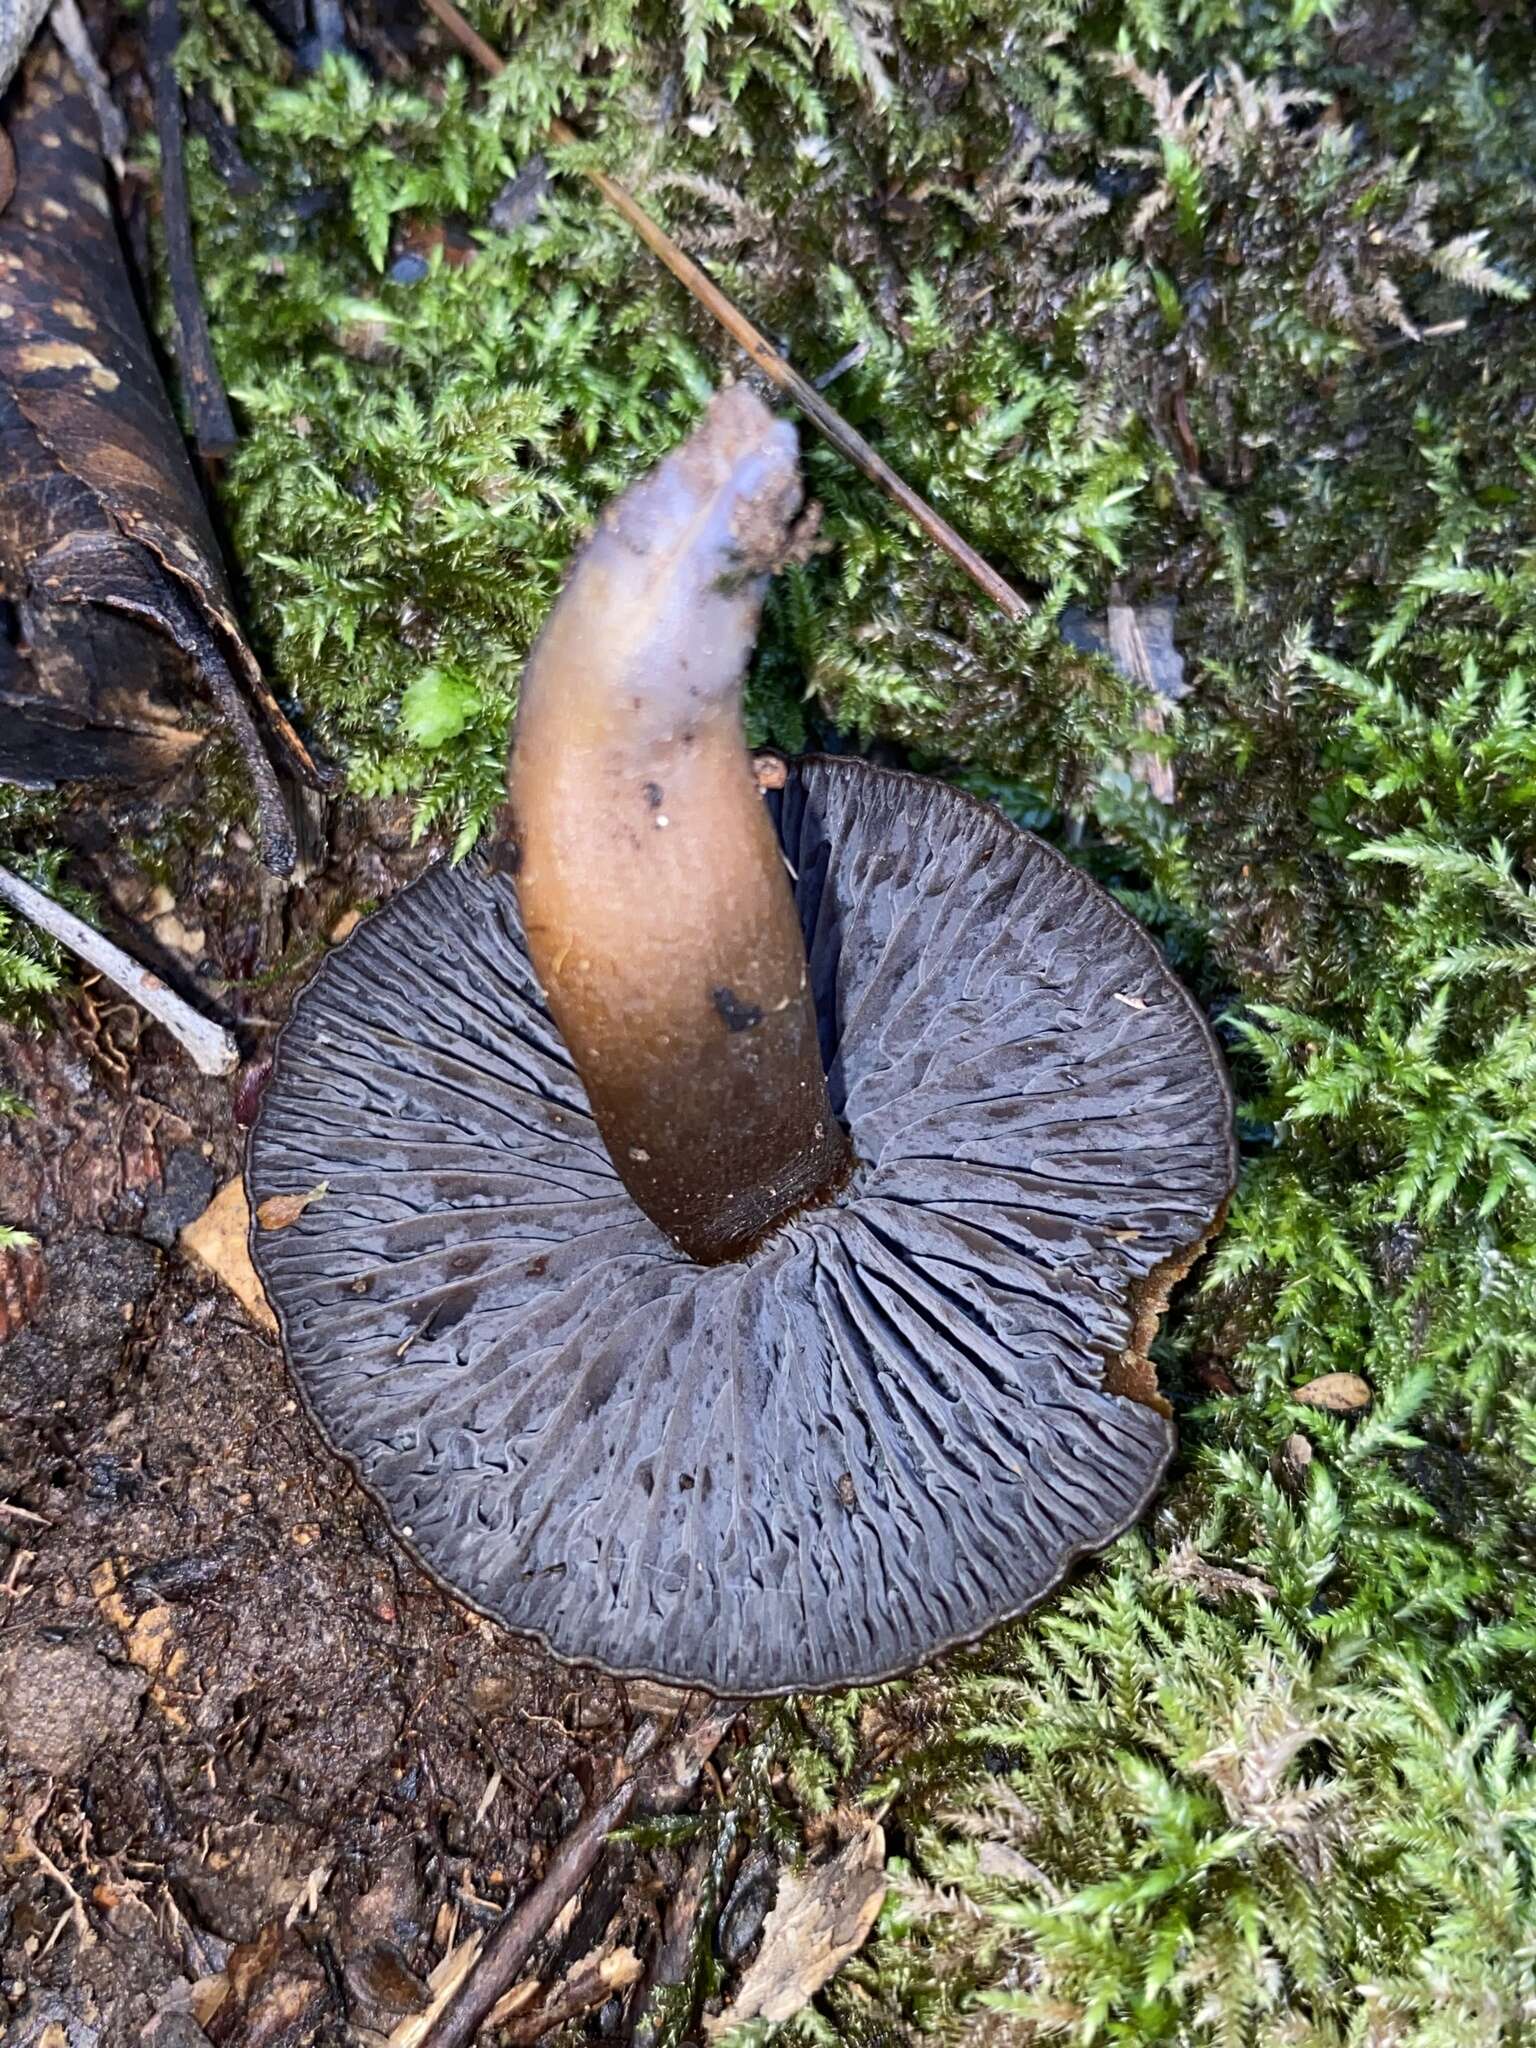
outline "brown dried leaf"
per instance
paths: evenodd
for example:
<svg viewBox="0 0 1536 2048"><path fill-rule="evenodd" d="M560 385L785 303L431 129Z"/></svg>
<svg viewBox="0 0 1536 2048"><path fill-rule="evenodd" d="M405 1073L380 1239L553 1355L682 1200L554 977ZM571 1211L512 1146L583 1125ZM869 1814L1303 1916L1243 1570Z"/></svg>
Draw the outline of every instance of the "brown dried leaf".
<svg viewBox="0 0 1536 2048"><path fill-rule="evenodd" d="M1369 1407L1374 1394L1368 1382L1354 1373L1338 1372L1318 1376L1293 1392L1290 1398L1297 1403L1338 1413L1354 1412Z"/></svg>
<svg viewBox="0 0 1536 2048"><path fill-rule="evenodd" d="M322 1181L306 1192L277 1195L267 1198L256 1209L256 1221L263 1231L273 1231L285 1228L296 1222L308 1207L323 1197L328 1191L328 1182Z"/></svg>
<svg viewBox="0 0 1536 2048"><path fill-rule="evenodd" d="M204 1213L181 1232L180 1246L207 1267L237 1298L260 1327L269 1334L276 1334L277 1324L250 1259L248 1245L250 1215L243 1182L238 1175L222 1188Z"/></svg>
<svg viewBox="0 0 1536 2048"><path fill-rule="evenodd" d="M721 2014L706 2021L706 2035L713 2041L735 2026L756 2018L781 2023L802 2009L866 1940L885 1897L883 1829L863 1816L851 1818L852 1833L828 1860L784 1875L775 1906L765 1922L760 1952L745 1972L733 2000Z"/></svg>

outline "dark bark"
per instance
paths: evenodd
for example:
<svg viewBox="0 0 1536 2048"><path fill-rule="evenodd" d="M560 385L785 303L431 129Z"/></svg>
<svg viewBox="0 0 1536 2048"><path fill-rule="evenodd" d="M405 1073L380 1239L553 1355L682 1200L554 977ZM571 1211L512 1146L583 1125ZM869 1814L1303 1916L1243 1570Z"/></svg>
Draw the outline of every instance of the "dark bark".
<svg viewBox="0 0 1536 2048"><path fill-rule="evenodd" d="M160 153L161 210L169 280L178 338L178 365L199 452L205 459L225 456L235 448L237 437L228 399L213 349L196 268L184 158L183 105L173 62L182 31L178 0L149 0L147 54L153 86L155 127Z"/></svg>
<svg viewBox="0 0 1536 2048"><path fill-rule="evenodd" d="M320 778L308 751L276 704L238 627L213 532L170 410L119 244L88 99L73 70L45 36L24 67L7 133L16 164L15 190L0 215L0 281L8 316L0 326L0 597L8 602L10 629L0 653L0 779L36 786L99 778L149 786L190 756L203 736L196 695L205 690L239 746L256 790L266 860L280 871L293 863L292 838L268 742L287 771L312 784ZM250 707L261 713L266 736L257 733Z"/></svg>

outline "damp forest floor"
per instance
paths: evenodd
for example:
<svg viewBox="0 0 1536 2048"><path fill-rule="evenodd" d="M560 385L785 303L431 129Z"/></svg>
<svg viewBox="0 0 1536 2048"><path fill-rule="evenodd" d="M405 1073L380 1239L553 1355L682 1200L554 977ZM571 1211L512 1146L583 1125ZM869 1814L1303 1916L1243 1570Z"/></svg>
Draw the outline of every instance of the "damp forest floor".
<svg viewBox="0 0 1536 2048"><path fill-rule="evenodd" d="M877 751L985 793L1088 866L1153 930L1218 1026L1240 1096L1243 1177L1224 1231L1176 1296L1156 1353L1182 1449L1151 1516L1033 1617L911 1682L777 1708L741 1725L686 1813L627 1845L537 1966L556 1977L596 1948L653 1956L665 1901L693 1888L698 1928L647 2038L682 2042L740 1985L783 1871L881 1822L888 1884L873 1933L808 2004L738 2040L1188 2043L1211 2048L1455 2048L1536 2040L1536 541L1536 31L1521 7L1380 0L874 0L484 1L473 18L509 64L489 90L405 0L314 11L188 0L184 52L199 269L243 436L220 491L244 615L282 700L345 773L290 887L254 866L238 766L213 747L173 802L0 801L0 837L236 1025L251 1062L344 919L477 835L496 800L518 670L572 548L602 501L681 437L732 353L575 174L592 161L622 177L810 375L834 368L837 406L1030 600L1011 626L819 440L803 445L825 546L775 586L751 684L753 739ZM80 990L14 925L0 931L0 1218L38 1236L0 1351L0 2032L21 2043L344 2042L392 2036L438 1963L528 1884L623 1741L636 1702L470 1620L423 1581L301 1420L272 1344L178 1244L177 1229L238 1166L229 1086L200 1081L100 985ZM565 2037L632 2038L639 1999L616 1990ZM20 1686L31 1734L4 1750ZM585 139L544 148L555 113Z"/></svg>

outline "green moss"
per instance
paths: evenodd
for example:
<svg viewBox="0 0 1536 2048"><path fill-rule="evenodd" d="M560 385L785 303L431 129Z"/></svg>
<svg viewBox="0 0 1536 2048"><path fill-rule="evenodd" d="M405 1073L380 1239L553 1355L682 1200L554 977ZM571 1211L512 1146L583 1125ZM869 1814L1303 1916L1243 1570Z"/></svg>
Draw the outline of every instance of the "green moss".
<svg viewBox="0 0 1536 2048"><path fill-rule="evenodd" d="M1169 0L650 5L481 8L509 71L484 94L456 66L381 85L347 62L287 85L245 15L206 0L185 61L229 102L264 197L237 203L199 161L200 245L219 343L248 431L229 489L253 614L277 678L364 790L417 793L422 821L471 839L496 796L517 670L573 545L600 503L681 434L732 354L573 172L593 160L621 174L811 374L864 345L833 391L849 418L1035 601L1029 624L1011 628L822 443L805 443L829 547L775 590L755 680L756 729L797 746L827 719L897 741L1062 839L1127 897L1222 1016L1243 1091L1247 1168L1226 1234L1171 1316L1161 1350L1185 1445L1175 1483L1147 1527L1042 1614L932 1679L785 1712L766 1729L731 1825L753 1832L841 1797L887 1805L897 1881L877 1941L794 2031L859 2042L914 2028L1023 2042L1512 2044L1530 2035L1536 1792L1530 1762L1536 1211L1533 608L1536 345L1516 304L1536 270L1536 126L1526 29L1500 10ZM1174 592L1192 692L1169 737L1179 798L1164 809L1126 772L1143 708L1106 664L1061 642L1059 612ZM582 125L534 217L495 233L488 208L558 111ZM1336 1416L1292 1399L1308 1379L1345 1370L1369 1381L1370 1409ZM415 283L390 266L445 221L479 251L466 266L433 249Z"/></svg>
<svg viewBox="0 0 1536 2048"><path fill-rule="evenodd" d="M37 1028L45 1016L47 999L62 982L63 951L23 918L0 905L0 1018L24 1028ZM62 855L46 849L50 828L59 806L55 797L0 786L0 862L37 887L57 890ZM0 1086L0 1116L20 1114L23 1106L14 1094ZM80 908L78 900L72 900L71 908Z"/></svg>

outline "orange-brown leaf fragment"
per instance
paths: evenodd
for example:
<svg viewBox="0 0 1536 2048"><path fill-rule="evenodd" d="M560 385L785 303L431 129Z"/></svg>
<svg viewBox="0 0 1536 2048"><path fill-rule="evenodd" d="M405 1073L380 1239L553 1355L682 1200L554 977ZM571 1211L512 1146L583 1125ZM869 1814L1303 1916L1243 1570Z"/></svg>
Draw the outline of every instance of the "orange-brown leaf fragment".
<svg viewBox="0 0 1536 2048"><path fill-rule="evenodd" d="M1369 1406L1373 1398L1373 1392L1368 1382L1358 1375L1345 1372L1320 1375L1293 1392L1291 1398L1297 1403L1338 1413L1356 1412Z"/></svg>
<svg viewBox="0 0 1536 2048"><path fill-rule="evenodd" d="M248 1254L249 1210L242 1179L238 1175L224 1186L201 1216L181 1232L181 1247L205 1266L233 1293L264 1332L276 1335L277 1324Z"/></svg>
<svg viewBox="0 0 1536 2048"><path fill-rule="evenodd" d="M328 1192L328 1182L322 1181L306 1192L275 1195L264 1200L256 1209L256 1221L262 1230L279 1230L292 1225L310 1205L322 1198Z"/></svg>

